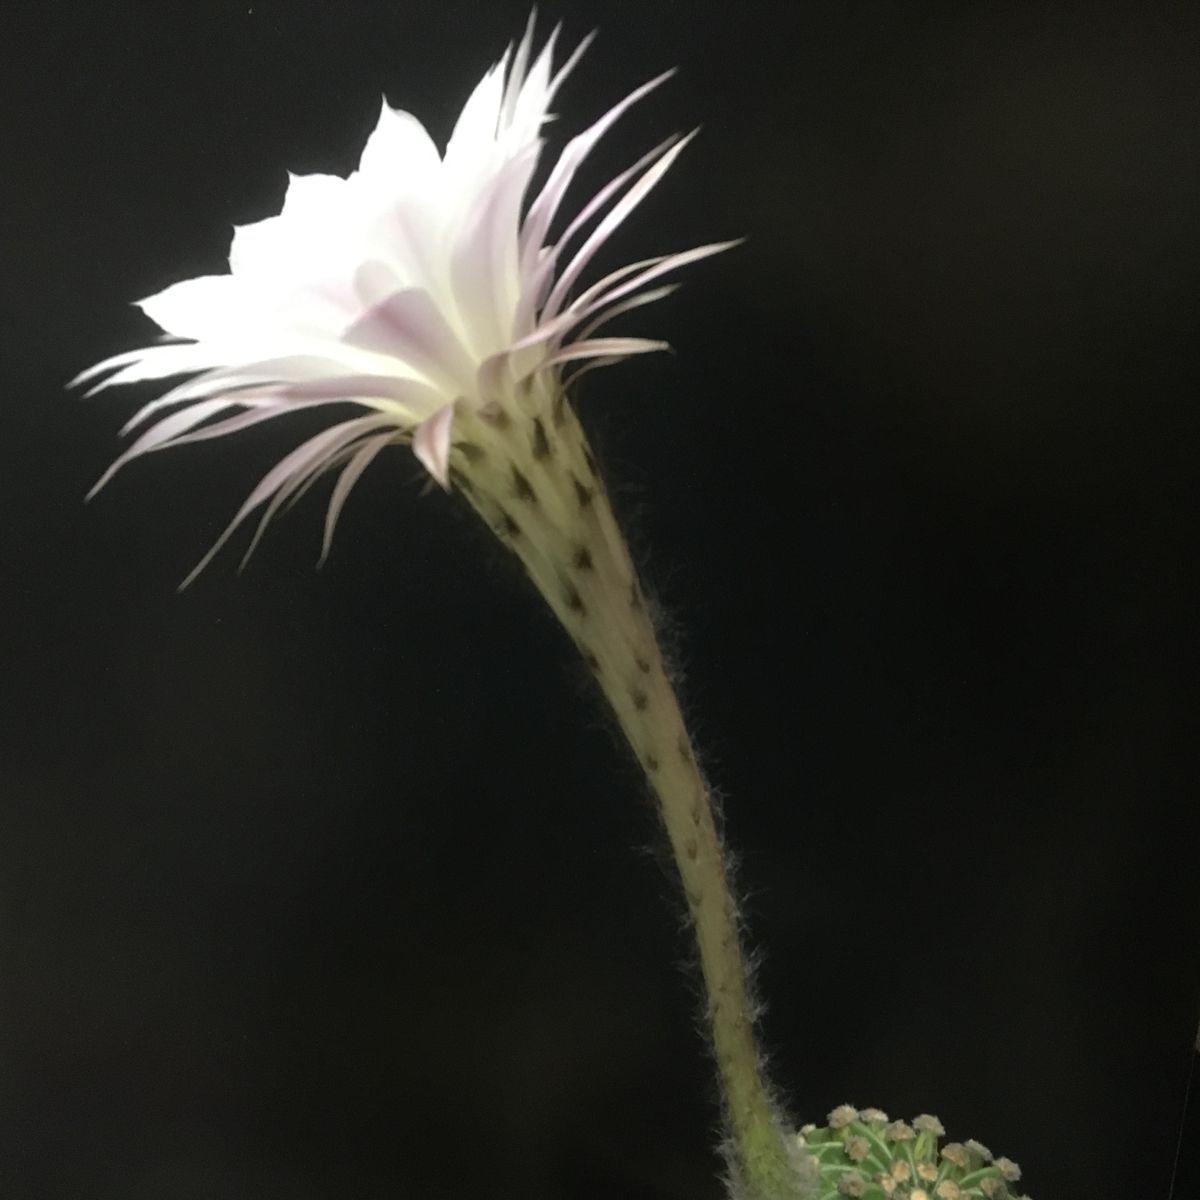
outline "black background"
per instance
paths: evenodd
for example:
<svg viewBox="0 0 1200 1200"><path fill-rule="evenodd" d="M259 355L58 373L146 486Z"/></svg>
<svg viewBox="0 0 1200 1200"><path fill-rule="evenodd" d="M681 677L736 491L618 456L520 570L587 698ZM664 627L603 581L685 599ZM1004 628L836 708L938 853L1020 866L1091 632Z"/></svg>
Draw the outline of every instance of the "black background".
<svg viewBox="0 0 1200 1200"><path fill-rule="evenodd" d="M1200 997L1195 737L1198 32L1193 5L594 3L543 6L572 44L596 25L601 35L561 97L555 145L664 66L682 69L600 149L577 198L673 129L704 132L606 252L605 264L742 234L745 246L687 272L685 290L628 326L672 341L677 353L590 375L579 402L686 675L685 701L739 852L776 1079L801 1121L848 1100L910 1116L921 1110L1019 1160L1038 1200L1168 1196ZM300 426L152 457L82 505L138 395L64 396L69 375L156 332L129 301L223 266L231 225L277 212L286 171L350 171L385 93L444 139L468 90L525 22L522 3L197 3L50 5L7 13L0 91L4 397L0 406L0 1195L39 1199L714 1198L713 1105L687 948L649 805L570 648L515 570L455 499L426 494L408 452L385 455L351 499L330 563L314 573L323 501L315 495L278 526L240 579L230 551L182 598L173 589Z"/></svg>

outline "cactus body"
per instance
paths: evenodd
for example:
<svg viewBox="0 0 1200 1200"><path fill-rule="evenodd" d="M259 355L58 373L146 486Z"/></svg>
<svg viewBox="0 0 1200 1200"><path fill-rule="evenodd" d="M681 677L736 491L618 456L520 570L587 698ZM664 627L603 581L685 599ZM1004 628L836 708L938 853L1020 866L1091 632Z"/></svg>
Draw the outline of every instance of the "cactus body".
<svg viewBox="0 0 1200 1200"><path fill-rule="evenodd" d="M1012 1189L1021 1176L1020 1168L1008 1158L995 1158L985 1146L975 1141L938 1143L946 1133L938 1118L923 1113L911 1122L893 1121L880 1109L857 1109L848 1103L829 1112L826 1126L806 1125L796 1134L798 1144L816 1159L820 1172L819 1200L841 1200L842 1196L867 1200L1030 1200Z"/></svg>

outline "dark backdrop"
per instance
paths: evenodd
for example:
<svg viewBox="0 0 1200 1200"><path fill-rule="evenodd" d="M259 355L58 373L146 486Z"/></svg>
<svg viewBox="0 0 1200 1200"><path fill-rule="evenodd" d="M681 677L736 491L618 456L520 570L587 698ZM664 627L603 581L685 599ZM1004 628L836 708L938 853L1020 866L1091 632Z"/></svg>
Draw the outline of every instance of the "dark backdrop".
<svg viewBox="0 0 1200 1200"><path fill-rule="evenodd" d="M543 6L575 38L602 31L559 103L561 138L666 65L682 68L597 155L593 184L671 131L702 123L703 134L611 247L608 264L744 233L743 248L688 272L685 291L629 327L670 338L678 353L592 375L579 401L651 586L671 616L688 708L739 851L776 1078L801 1120L848 1100L910 1116L923 1109L1019 1160L1039 1200L1168 1196L1200 999L1195 774L1197 32L1191 5L721 4L598 1ZM137 396L65 397L70 374L155 332L129 302L178 278L222 269L231 226L276 211L288 170L350 170L385 92L444 138L467 91L525 23L523 3L211 3L24 6L4 18L0 508L0 1191L7 1200L331 1200L344 1197L713 1198L712 1102L686 942L643 790L564 639L507 561L453 498L420 495L419 470L399 451L373 468L350 503L330 564L314 573L323 501L315 496L279 525L241 578L229 552L182 598L173 589L288 439L285 429L153 458L128 471L91 507L81 505Z"/></svg>

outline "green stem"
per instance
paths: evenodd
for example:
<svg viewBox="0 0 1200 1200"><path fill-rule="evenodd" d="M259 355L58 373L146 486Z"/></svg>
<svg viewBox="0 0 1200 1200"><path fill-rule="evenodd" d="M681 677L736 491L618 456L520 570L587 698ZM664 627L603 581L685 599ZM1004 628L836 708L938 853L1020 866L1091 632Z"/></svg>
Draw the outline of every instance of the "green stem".
<svg viewBox="0 0 1200 1200"><path fill-rule="evenodd" d="M809 1159L796 1145L772 1100L764 1075L754 1027L754 1010L734 899L710 794L702 776L632 563L574 412L560 395L524 396L533 416L515 420L505 412L490 421L474 417L458 420L454 479L501 539L519 556L529 575L588 662L655 794L690 912L707 998L707 1015L727 1126L727 1154L735 1195L745 1200L800 1200L814 1193L817 1180Z"/></svg>

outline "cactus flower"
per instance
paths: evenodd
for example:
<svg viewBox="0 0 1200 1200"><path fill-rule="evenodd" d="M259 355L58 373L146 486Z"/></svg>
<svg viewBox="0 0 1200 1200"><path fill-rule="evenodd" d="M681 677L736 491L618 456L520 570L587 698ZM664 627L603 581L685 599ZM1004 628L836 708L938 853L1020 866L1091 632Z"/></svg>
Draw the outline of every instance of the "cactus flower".
<svg viewBox="0 0 1200 1200"><path fill-rule="evenodd" d="M186 586L252 512L264 509L247 558L278 509L326 472L338 471L325 521L324 560L342 507L363 471L388 444L407 442L434 480L449 487L460 433L477 418L549 421L564 369L579 371L666 347L660 340L596 335L610 318L668 294L662 276L734 244L710 244L630 264L582 288L580 282L593 257L669 169L690 138L670 137L620 172L565 220L560 216L575 174L601 138L631 107L672 73L649 80L566 143L536 195L526 204L554 98L591 39L585 40L556 72L551 69L557 29L534 58L532 19L520 44L487 72L468 99L441 154L418 118L384 104L355 171L346 179L327 174L291 175L280 214L234 228L228 272L183 280L137 303L171 340L112 356L78 375L73 385L105 377L89 391L185 374L192 377L140 407L121 432L139 434L96 483L93 496L123 465L152 451L220 437L299 411L334 405L341 418L288 453L258 483L218 541L181 586Z"/></svg>

